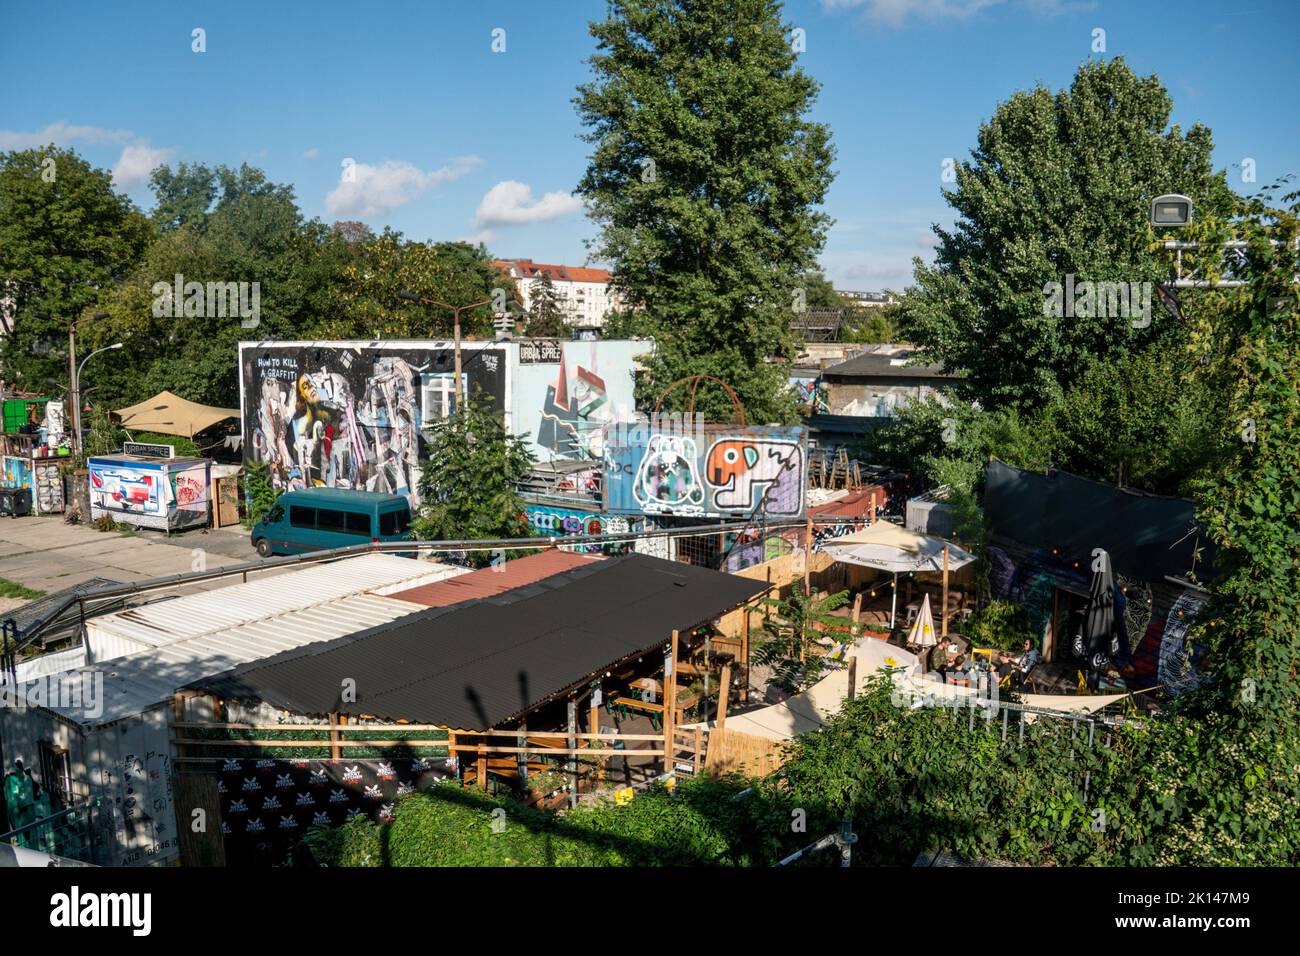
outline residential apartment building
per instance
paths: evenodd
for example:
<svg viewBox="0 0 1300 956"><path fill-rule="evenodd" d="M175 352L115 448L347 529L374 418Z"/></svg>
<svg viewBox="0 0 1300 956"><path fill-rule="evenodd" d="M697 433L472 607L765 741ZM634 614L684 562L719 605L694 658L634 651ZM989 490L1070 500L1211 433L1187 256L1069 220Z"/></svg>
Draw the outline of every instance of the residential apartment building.
<svg viewBox="0 0 1300 956"><path fill-rule="evenodd" d="M577 328L601 328L607 313L618 307L621 302L610 287L610 273L604 269L535 263L530 259L494 260L495 267L509 273L516 281L525 309L531 309L534 286L544 275L549 275L569 325Z"/></svg>

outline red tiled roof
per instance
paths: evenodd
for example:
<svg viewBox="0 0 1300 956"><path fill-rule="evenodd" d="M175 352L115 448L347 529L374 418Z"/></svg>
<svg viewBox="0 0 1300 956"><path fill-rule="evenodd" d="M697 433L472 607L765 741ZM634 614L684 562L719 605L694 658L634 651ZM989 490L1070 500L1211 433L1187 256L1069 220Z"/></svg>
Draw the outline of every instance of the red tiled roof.
<svg viewBox="0 0 1300 956"><path fill-rule="evenodd" d="M553 281L568 281L598 283L609 283L611 275L608 270L584 267L572 267L563 265L535 263L530 259L516 259L514 260L494 260L492 264L494 268L505 270L519 269L522 278L534 278L545 272L549 274Z"/></svg>
<svg viewBox="0 0 1300 956"><path fill-rule="evenodd" d="M512 560L498 566L488 568L388 595L393 598L434 607L445 607L464 601L493 596L596 561L603 560L603 556L582 554L555 549L548 549L541 552Z"/></svg>

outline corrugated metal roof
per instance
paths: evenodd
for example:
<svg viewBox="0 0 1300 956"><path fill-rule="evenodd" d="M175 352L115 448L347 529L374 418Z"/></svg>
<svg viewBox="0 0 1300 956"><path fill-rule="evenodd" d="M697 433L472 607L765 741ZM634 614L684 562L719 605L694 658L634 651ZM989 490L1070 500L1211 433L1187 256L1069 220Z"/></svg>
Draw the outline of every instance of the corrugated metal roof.
<svg viewBox="0 0 1300 956"><path fill-rule="evenodd" d="M549 699L567 687L628 658L658 651L675 630L686 630L728 612L769 587L765 583L689 565L634 554L593 562L496 596L446 608L433 608L367 633L299 649L186 685L225 698L260 700L299 714L364 713L391 720L404 719L464 729L495 728ZM342 677L355 679L359 698L354 704L339 701Z"/></svg>
<svg viewBox="0 0 1300 956"><path fill-rule="evenodd" d="M389 593L403 586L409 587L469 573L466 568L434 562L419 561L388 554L367 554L116 612L87 622L88 631L153 647L218 632L361 593Z"/></svg>
<svg viewBox="0 0 1300 956"><path fill-rule="evenodd" d="M198 637L178 641L99 664L92 664L57 676L56 686L62 702L84 700L83 687L92 694L94 674L103 673L102 712L90 717L87 706L63 707L52 702L44 708L84 727L98 726L133 716L169 702L178 689L191 682L228 671L234 667L320 641L328 641L395 621L403 616L425 610L424 606L375 595L354 595Z"/></svg>
<svg viewBox="0 0 1300 956"><path fill-rule="evenodd" d="M392 592L394 597L432 607L443 607L475 599L499 594L603 559L600 555L588 555L554 549L544 551L460 576L406 590Z"/></svg>

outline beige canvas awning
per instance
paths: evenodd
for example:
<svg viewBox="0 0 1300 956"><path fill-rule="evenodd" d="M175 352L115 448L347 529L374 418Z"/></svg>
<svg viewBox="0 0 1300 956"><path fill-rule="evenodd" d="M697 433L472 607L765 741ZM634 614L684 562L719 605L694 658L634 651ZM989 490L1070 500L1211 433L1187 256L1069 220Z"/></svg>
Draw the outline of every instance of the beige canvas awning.
<svg viewBox="0 0 1300 956"><path fill-rule="evenodd" d="M944 552L947 547L949 570L955 570L974 561L975 556L954 544L937 537L912 531L885 521L879 521L860 531L828 541L823 548L835 561L856 564L896 573L923 571L941 571L944 566Z"/></svg>
<svg viewBox="0 0 1300 956"><path fill-rule="evenodd" d="M238 409L222 408L203 405L189 401L165 390L152 398L132 406L113 411L121 425L127 429L185 437L191 437L221 422L241 417Z"/></svg>

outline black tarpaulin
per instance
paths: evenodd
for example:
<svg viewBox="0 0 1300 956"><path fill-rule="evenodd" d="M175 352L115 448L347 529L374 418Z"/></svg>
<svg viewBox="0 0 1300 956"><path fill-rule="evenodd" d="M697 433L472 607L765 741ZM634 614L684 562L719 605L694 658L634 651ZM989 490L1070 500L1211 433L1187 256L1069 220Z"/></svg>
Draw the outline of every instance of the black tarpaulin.
<svg viewBox="0 0 1300 956"><path fill-rule="evenodd" d="M1129 578L1158 582L1167 576L1184 577L1193 566L1193 550L1201 549L1194 563L1198 577L1209 578L1215 551L1195 522L1195 503L1189 499L1152 495L1129 489L1124 489L1057 471L1050 477L990 460L985 469L986 484L983 507L993 535L1032 548L1054 549L1079 561L1099 547L1109 552L1114 571Z"/></svg>
<svg viewBox="0 0 1300 956"><path fill-rule="evenodd" d="M224 698L262 701L298 714L323 715L332 712L432 724L459 729L488 729L505 723L565 689L628 658L661 650L672 634L713 620L767 589L765 583L688 565L635 554L598 561L494 597L421 612L343 639L309 645L196 682L189 687ZM355 700L346 699L345 690L355 688Z"/></svg>

